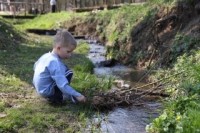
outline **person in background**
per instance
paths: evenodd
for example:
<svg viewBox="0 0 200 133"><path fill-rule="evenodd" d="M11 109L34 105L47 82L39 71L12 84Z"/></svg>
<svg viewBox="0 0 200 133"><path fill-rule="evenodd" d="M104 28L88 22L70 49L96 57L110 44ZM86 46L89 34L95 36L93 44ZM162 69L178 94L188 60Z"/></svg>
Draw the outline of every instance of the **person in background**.
<svg viewBox="0 0 200 133"><path fill-rule="evenodd" d="M50 0L51 10L52 13L56 12L56 0Z"/></svg>
<svg viewBox="0 0 200 133"><path fill-rule="evenodd" d="M11 15L15 15L14 16L16 15L15 3L14 2L16 1L12 0L7 0L9 7L9 8Z"/></svg>
<svg viewBox="0 0 200 133"><path fill-rule="evenodd" d="M36 89L37 93L48 100L50 103L61 104L67 99L72 100L72 102L76 103L77 102L85 102L86 100L85 96L84 96L78 92L69 85L70 84L73 73L68 67L68 66L64 64L63 60L69 58L76 47L77 43L73 36L66 30L60 30L62 31L58 31L54 38L53 48L52 52L47 53L41 56L38 60L34 65L34 69L33 84Z"/></svg>

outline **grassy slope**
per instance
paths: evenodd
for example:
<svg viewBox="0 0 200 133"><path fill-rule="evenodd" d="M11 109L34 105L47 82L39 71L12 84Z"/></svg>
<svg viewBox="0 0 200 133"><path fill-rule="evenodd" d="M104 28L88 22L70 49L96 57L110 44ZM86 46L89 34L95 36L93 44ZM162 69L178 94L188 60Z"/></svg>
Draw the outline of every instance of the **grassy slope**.
<svg viewBox="0 0 200 133"><path fill-rule="evenodd" d="M78 14L71 12L66 12L62 11L64 12L54 13L50 13L43 15L41 15L37 17L32 20L25 20L27 21L19 20L12 20L11 23L15 24L15 27L21 30L32 29L57 29L62 28L62 23L68 20L70 20L75 17L82 16L86 16L84 15L88 13L82 13Z"/></svg>
<svg viewBox="0 0 200 133"><path fill-rule="evenodd" d="M6 21L0 17L0 41L1 39L0 44L0 49L9 50L16 49L20 42L21 41L23 40L22 36L19 34L23 34L19 32Z"/></svg>
<svg viewBox="0 0 200 133"><path fill-rule="evenodd" d="M51 50L51 38L44 37L40 36L32 36L28 35L30 36L26 36L29 40L25 43L19 45L17 50L10 51L0 50L0 98L0 132L67 132L81 132L85 129L87 121L94 112L92 110L90 104L83 105L79 105L79 106L69 103L63 106L57 106L55 107L48 104L41 98L35 94L35 91L32 86L33 65L36 60L43 54ZM78 47L72 59L67 60L67 64L75 71L75 75L72 82L72 86L89 97L92 92L99 89L105 89L109 87L110 82L105 79L97 79L95 75L91 75L92 65L91 63L85 56L88 50L88 46L82 42ZM55 13L55 19L57 16Z"/></svg>

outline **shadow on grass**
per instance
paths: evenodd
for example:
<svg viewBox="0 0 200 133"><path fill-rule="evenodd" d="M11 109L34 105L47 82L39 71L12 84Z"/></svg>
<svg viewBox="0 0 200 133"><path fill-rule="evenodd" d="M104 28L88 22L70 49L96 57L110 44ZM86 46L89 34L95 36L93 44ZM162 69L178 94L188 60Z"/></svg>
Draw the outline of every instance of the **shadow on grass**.
<svg viewBox="0 0 200 133"><path fill-rule="evenodd" d="M5 51L0 51L0 68L5 71L11 75L15 75L15 76L20 78L21 80L31 84L32 80L33 72L33 66L35 62L40 56L46 52L50 51L52 49L48 46L40 46L36 44L34 45L30 45L22 44L24 45L19 45L19 46L18 50L14 51L9 51L3 50Z"/></svg>

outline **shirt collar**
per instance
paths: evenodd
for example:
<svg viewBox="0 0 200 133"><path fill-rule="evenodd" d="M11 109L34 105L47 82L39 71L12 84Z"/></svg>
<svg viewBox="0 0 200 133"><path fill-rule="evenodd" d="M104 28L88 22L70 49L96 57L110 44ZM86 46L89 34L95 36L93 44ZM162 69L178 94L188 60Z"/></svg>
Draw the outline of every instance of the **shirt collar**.
<svg viewBox="0 0 200 133"><path fill-rule="evenodd" d="M59 55L52 51L50 52L48 53L50 53L55 57L59 59L61 58L58 56Z"/></svg>

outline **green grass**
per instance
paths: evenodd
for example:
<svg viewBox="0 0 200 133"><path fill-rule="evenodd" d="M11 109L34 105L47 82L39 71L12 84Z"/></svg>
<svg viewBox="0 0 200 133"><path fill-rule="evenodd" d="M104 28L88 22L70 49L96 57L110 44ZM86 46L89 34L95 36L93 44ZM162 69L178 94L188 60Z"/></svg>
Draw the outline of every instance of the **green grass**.
<svg viewBox="0 0 200 133"><path fill-rule="evenodd" d="M47 103L41 102L41 99L36 99L33 101L27 101L19 108L18 108L7 109L3 112L7 114L7 116L3 118L1 118L0 125L0 132L48 132L52 130L59 131L70 130L75 131L79 131L86 126L86 121L91 114L91 110L90 112L87 108L81 107L77 107L77 105L67 104L69 105L63 106L49 106Z"/></svg>
<svg viewBox="0 0 200 133"><path fill-rule="evenodd" d="M5 19L0 18L0 41L1 39L0 44L0 49L9 50L17 49L17 47L20 41L24 40L23 39L21 34L22 34L21 32L17 31L15 27L14 27L9 23L8 22L8 21L3 20Z"/></svg>
<svg viewBox="0 0 200 133"><path fill-rule="evenodd" d="M78 43L82 45L77 45L79 46L75 49L75 53L80 53L85 55L86 56L87 56L89 49L88 45L85 41L81 41Z"/></svg>
<svg viewBox="0 0 200 133"><path fill-rule="evenodd" d="M180 75L174 76L168 79L169 83L164 86L167 93L171 94L171 97L167 98L165 101L165 108L162 114L157 118L148 126L147 127L147 131L151 133L158 132L165 133L172 132L189 133L193 133L200 132L200 117L198 116L200 111L200 101L199 103L200 95L200 75L199 77L200 69L200 50L195 50L193 51L185 54L177 59L177 61L172 69L162 70L164 71L158 73L158 75L157 79L161 79L165 77L169 77L169 76L174 74L175 73L182 72ZM187 43L187 41L183 42Z"/></svg>
<svg viewBox="0 0 200 133"><path fill-rule="evenodd" d="M183 126L184 128L183 133L187 133L191 132L192 133L196 133L200 132L200 113L199 109L189 109L188 112L188 117L190 118L183 121ZM190 126L188 126L188 123L190 123Z"/></svg>
<svg viewBox="0 0 200 133"><path fill-rule="evenodd" d="M84 105L79 104L79 105L72 104L71 102L67 102L64 106L53 106L49 104L36 94L36 93L32 86L33 66L34 62L43 54L47 52L51 51L51 38L39 36L32 35L27 42L18 46L18 50L10 51L0 50L0 98L0 114L5 114L5 117L0 118L0 132L48 132L52 131L59 132L81 132L87 127L87 123L90 118L95 112L89 102ZM67 65L74 70L75 74L71 85L76 89L83 93L90 100L92 93L99 90L109 89L112 80L98 79L96 76L91 74L93 67L92 63L85 56L89 49L89 46L85 43L80 43L72 58L66 61Z"/></svg>
<svg viewBox="0 0 200 133"><path fill-rule="evenodd" d="M105 36L110 44L110 45L114 45L116 40L120 41L124 41L124 40L129 38L130 36L131 29L140 21L142 21L147 14L148 12L151 8L146 4L142 5L136 5L138 6L132 5L126 5L116 10L103 11L98 13L92 17L90 18L92 19L96 18L96 21L103 22L98 25L97 24L98 29L98 33L99 32L102 34L106 34L103 36ZM86 18L89 19L90 17Z"/></svg>
<svg viewBox="0 0 200 133"><path fill-rule="evenodd" d="M98 22L97 24L97 28L96 29L100 39L105 39L107 47L109 47L109 51L107 51L109 55L110 58L120 59L120 58L125 56L127 55L127 51L126 47L132 38L131 35L134 28L138 25L145 22L151 22L151 18L153 17L156 12L155 7L150 5L148 2L147 4L139 5L125 5L118 9L114 10L103 11L98 13L90 16L85 20L88 21L88 19Z"/></svg>
<svg viewBox="0 0 200 133"><path fill-rule="evenodd" d="M60 28L61 25L63 21L69 20L74 14L75 13L60 12L58 13L50 13L43 15L41 15L37 17L32 20L28 20L24 23L23 21L16 21L15 19L13 23L16 23L16 27L19 29L23 30L28 29L35 29L33 28L42 29L52 29L56 28L54 29Z"/></svg>

